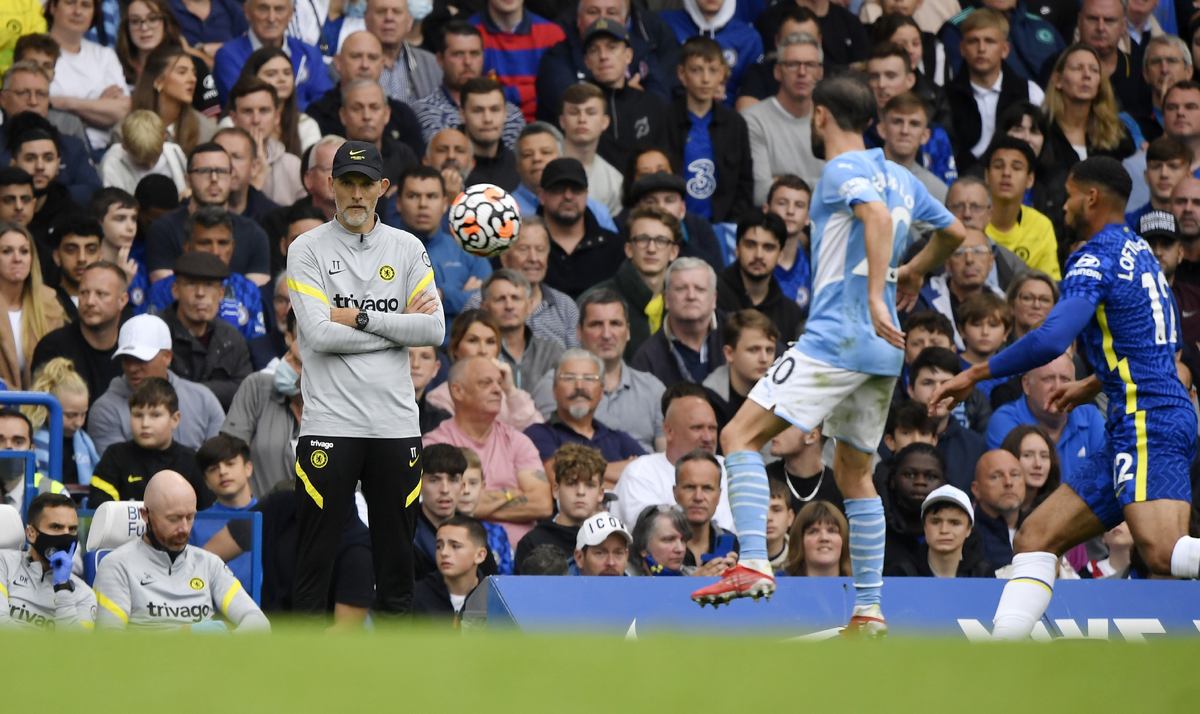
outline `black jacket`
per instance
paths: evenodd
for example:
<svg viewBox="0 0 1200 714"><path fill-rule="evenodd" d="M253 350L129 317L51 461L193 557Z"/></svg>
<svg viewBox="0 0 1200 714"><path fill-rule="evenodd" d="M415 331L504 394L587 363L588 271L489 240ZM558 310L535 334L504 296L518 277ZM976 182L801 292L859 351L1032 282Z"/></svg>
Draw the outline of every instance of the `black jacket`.
<svg viewBox="0 0 1200 714"><path fill-rule="evenodd" d="M517 168L516 154L501 142L495 157L485 157L475 154L475 166L465 181L465 186L471 186L482 183L491 183L511 192L520 184L520 178Z"/></svg>
<svg viewBox="0 0 1200 714"><path fill-rule="evenodd" d="M399 186L399 180L404 171L420 162L409 146L392 138L385 133L381 142L382 146L381 151L383 162L383 169L382 176L388 179L391 186Z"/></svg>
<svg viewBox="0 0 1200 714"><path fill-rule="evenodd" d="M635 147L647 145L661 146L665 139L665 117L666 103L653 91L644 91L628 86L619 89L601 88L605 95L606 112L610 118L610 125L601 135L598 148L599 155L620 171L624 171L629 158Z"/></svg>
<svg viewBox="0 0 1200 714"><path fill-rule="evenodd" d="M933 572L928 562L928 547L927 543L921 543L910 558L906 557L896 560L884 569L884 575L889 576L916 577L935 577ZM955 577L960 578L995 578L995 570L979 552L969 553L964 544L964 548Z"/></svg>
<svg viewBox="0 0 1200 714"><path fill-rule="evenodd" d="M1013 551L1007 524L1003 519L990 517L977 503L974 508L975 516L975 526L972 533L978 533L982 540L983 554L987 561L995 570L1012 563ZM1023 512L1018 516L1017 529L1023 523L1028 514Z"/></svg>
<svg viewBox="0 0 1200 714"><path fill-rule="evenodd" d="M916 80L912 91L925 101L932 111L931 122L940 126L945 130L953 145L957 146L956 130L954 126L952 109L945 90L924 74L916 73Z"/></svg>
<svg viewBox="0 0 1200 714"><path fill-rule="evenodd" d="M413 617L423 617L427 619L434 619L451 618L455 627L457 627L461 613L456 613L453 608L448 588L441 573L435 570L415 583L413 591ZM477 574L481 581L476 588L483 584L484 575ZM474 593L474 588L466 597Z"/></svg>
<svg viewBox="0 0 1200 714"><path fill-rule="evenodd" d="M597 288L608 288L617 292L625 301L629 309L628 322L630 337L624 352L624 360L631 361L640 347L650 336L649 320L645 312L646 307L653 298L653 292L640 276L631 260L626 259L619 267L613 277L596 285Z"/></svg>
<svg viewBox="0 0 1200 714"><path fill-rule="evenodd" d="M452 416L449 412L433 405L429 404L426 399L428 392L427 389L417 401L419 417L419 425L421 433L425 434L434 429L444 421Z"/></svg>
<svg viewBox="0 0 1200 714"><path fill-rule="evenodd" d="M565 526L556 523L551 517L538 522L532 530L522 537L518 544L514 558L515 574L520 575L522 563L536 547L546 544L553 545L563 551L570 559L576 548L577 538L579 527Z"/></svg>
<svg viewBox="0 0 1200 714"><path fill-rule="evenodd" d="M1043 153L1049 146L1053 151L1057 166L1064 172L1069 172L1080 160L1070 141L1066 136L1057 121L1050 121L1049 130L1045 138ZM1121 161L1135 153L1137 147L1122 123L1120 127L1121 138L1116 148L1110 149L1101 149L1094 146L1090 132L1087 136L1088 143L1087 148L1088 157L1099 156L1108 156Z"/></svg>
<svg viewBox="0 0 1200 714"><path fill-rule="evenodd" d="M70 324L78 321L79 318L78 309L69 293L62 286L60 281L59 285L55 288L56 292L56 298L63 309L66 317L66 322Z"/></svg>
<svg viewBox="0 0 1200 714"><path fill-rule="evenodd" d="M123 375L121 361L112 359L116 345L107 350L98 350L92 347L83 336L80 323L76 321L50 332L39 341L32 357L31 372L35 373L43 364L56 357L65 357L73 362L76 370L88 385L90 404L106 391L112 379Z"/></svg>
<svg viewBox="0 0 1200 714"><path fill-rule="evenodd" d="M967 71L961 71L944 88L949 101L954 106L953 125L957 141L955 155L955 160L960 173L978 161L970 151L981 138L983 124ZM1005 63L1001 62L1001 87L997 113L1002 113L1006 107L1012 106L1018 102L1028 100L1028 81Z"/></svg>
<svg viewBox="0 0 1200 714"><path fill-rule="evenodd" d="M174 441L164 450L147 450L132 441L114 443L106 449L95 469L92 477L88 499L89 508L95 508L106 501L143 501L146 485L154 475L163 470L172 470L181 474L191 484L197 495L197 510L204 510L216 502L215 496L208 487L195 459L196 452Z"/></svg>
<svg viewBox="0 0 1200 714"><path fill-rule="evenodd" d="M682 222L684 243L680 247L679 257L695 257L704 260L718 273L725 268L724 255L719 241L711 223L700 215L688 211ZM627 208L619 214L613 217L623 241L628 238L627 218L632 208Z"/></svg>
<svg viewBox="0 0 1200 714"><path fill-rule="evenodd" d="M617 234L600 227L590 209L584 208L584 236L569 256L551 237L545 283L575 299L597 283L615 274L625 258L623 241ZM539 207L538 214L543 215L544 207Z"/></svg>
<svg viewBox="0 0 1200 714"><path fill-rule="evenodd" d="M668 338L669 329L667 316L664 315L662 328L642 344L629 364L632 368L653 374L668 388L681 381L693 381L685 368L672 343ZM721 327L727 314L717 309L714 314L714 321L706 337L705 346L707 353L709 373L725 363L722 345L722 332Z"/></svg>
<svg viewBox="0 0 1200 714"><path fill-rule="evenodd" d="M766 466L767 476L788 485L790 493L790 508L797 514L809 501L822 500L833 504L844 513L844 498L837 484L833 469L826 466L820 474L803 478L793 475L787 471L784 460L780 459Z"/></svg>
<svg viewBox="0 0 1200 714"><path fill-rule="evenodd" d="M735 263L726 268L720 275L718 282L718 308L728 312L733 312L745 309L755 309L769 318L780 331L780 339L785 343L795 340L799 336L804 317L801 310L794 300L787 299L773 274L768 277L769 283L767 295L761 304L754 305L746 290L739 265Z"/></svg>
<svg viewBox="0 0 1200 714"><path fill-rule="evenodd" d="M46 189L46 200L41 209L34 213L27 227L36 242L43 283L52 286L57 285L61 277L61 271L54 261L52 255L55 245L50 233L52 227L59 218L66 215L83 212L82 208L74 201L67 186L57 180L51 180Z"/></svg>
<svg viewBox="0 0 1200 714"><path fill-rule="evenodd" d="M224 409L228 410L234 395L241 383L253 370L245 340L235 327L219 317L209 320L208 329L212 335L207 347L181 323L177 314L178 301L159 315L168 325L172 336L173 358L170 367L175 374L188 380L202 384L210 389L220 402Z"/></svg>
<svg viewBox="0 0 1200 714"><path fill-rule="evenodd" d="M384 132L385 136L404 143L419 157L424 156L426 148L420 124L413 110L403 103L389 97L388 102L391 109L391 115ZM323 136L331 135L346 136L346 129L339 116L342 105L341 88L336 87L308 105L305 112L317 122Z"/></svg>
<svg viewBox="0 0 1200 714"><path fill-rule="evenodd" d="M717 186L711 197L713 223L736 222L752 208L754 180L747 124L737 111L721 103L714 103L709 131L717 172ZM666 108L667 115L664 146L671 155L682 159L691 124L685 101L674 101Z"/></svg>

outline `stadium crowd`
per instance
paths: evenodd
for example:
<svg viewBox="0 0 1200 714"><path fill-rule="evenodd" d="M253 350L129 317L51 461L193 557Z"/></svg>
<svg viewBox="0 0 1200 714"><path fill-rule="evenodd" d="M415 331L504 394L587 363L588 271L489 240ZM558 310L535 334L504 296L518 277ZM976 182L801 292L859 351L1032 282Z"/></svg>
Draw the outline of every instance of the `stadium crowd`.
<svg viewBox="0 0 1200 714"><path fill-rule="evenodd" d="M1104 443L1105 399L1062 415L1045 408L1053 389L1092 373L1077 349L1023 376L984 384L954 411L931 417L925 404L937 386L1039 326L1058 299L1063 262L1079 245L1063 219L1064 177L1076 162L1098 154L1120 159L1135 181L1127 224L1151 245L1178 306L1179 377L1197 403L1192 377L1200 367L1200 84L1194 76L1200 13L1186 0L777 0L317 0L5 0L0 3L0 303L0 379L4 388L53 393L64 410L62 482L48 478L50 439L45 408L0 409L0 447L37 452L39 496L27 515L28 554L0 559L1 624L130 626L129 612L111 591L128 559L102 562L93 598L61 552L78 528L72 506L143 500L149 556L158 541L198 546L189 569L206 572L221 612L250 631L264 626L260 614L222 578L218 558L243 582L249 573L247 521L179 520L190 509L264 514L262 611L290 610L296 543L296 457L305 379L286 277L288 248L297 237L334 218L332 157L347 139L375 144L391 187L375 213L424 242L447 321L444 345L409 349L424 446L413 605L417 615L457 617L480 580L492 574L718 576L738 559L718 435L787 344L797 339L825 276L812 274L809 209L825 163L811 145L812 90L826 76L860 73L879 105L865 142L908 170L973 233L926 282L916 307L900 316L907 337L904 372L890 405L873 479L887 509L885 575L1005 578L1015 531L1029 512ZM790 427L763 449L771 478L767 546L777 576L850 576L848 527L825 436ZM494 260L467 255L448 231L447 208L463 188L486 182L509 190L523 213L518 239ZM373 599L371 544L364 509L347 514L328 605L338 626L361 627ZM1124 525L1063 556L1060 578L1146 577ZM75 594L46 619L21 617L10 579L22 571ZM21 507L25 485L19 462L0 478L4 502ZM910 237L918 247L933 227L915 224Z"/></svg>

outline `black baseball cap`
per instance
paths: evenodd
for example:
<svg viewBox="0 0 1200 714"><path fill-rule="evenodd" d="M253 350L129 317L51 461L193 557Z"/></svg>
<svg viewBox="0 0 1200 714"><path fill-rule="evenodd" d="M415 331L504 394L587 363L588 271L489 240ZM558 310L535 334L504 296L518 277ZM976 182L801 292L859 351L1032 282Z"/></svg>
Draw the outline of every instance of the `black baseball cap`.
<svg viewBox="0 0 1200 714"><path fill-rule="evenodd" d="M564 184L570 184L584 189L588 189L588 179L585 169L577 159L571 158L559 158L551 161L544 168L541 176L540 187L548 190Z"/></svg>
<svg viewBox="0 0 1200 714"><path fill-rule="evenodd" d="M583 45L585 49L595 37L604 35L612 37L623 42L628 46L630 42L628 31L623 24L606 18L600 18L589 25L585 30L583 36Z"/></svg>
<svg viewBox="0 0 1200 714"><path fill-rule="evenodd" d="M176 275L203 280L224 280L230 277L230 270L228 265L218 257L210 253L197 251L189 251L180 255L174 262L172 268Z"/></svg>
<svg viewBox="0 0 1200 714"><path fill-rule="evenodd" d="M658 172L641 177L636 180L630 190L630 201L634 205L640 202L646 195L661 191L671 191L686 197L686 182L682 177L675 174L664 172Z"/></svg>
<svg viewBox="0 0 1200 714"><path fill-rule="evenodd" d="M1152 210L1140 217L1138 224L1138 234L1150 244L1158 243L1171 244L1180 240L1176 219L1173 214L1165 211Z"/></svg>
<svg viewBox="0 0 1200 714"><path fill-rule="evenodd" d="M382 177L382 157L380 151L371 143L359 141L346 141L337 151L333 160L331 176L335 178L351 172L361 173L373 181L380 181Z"/></svg>

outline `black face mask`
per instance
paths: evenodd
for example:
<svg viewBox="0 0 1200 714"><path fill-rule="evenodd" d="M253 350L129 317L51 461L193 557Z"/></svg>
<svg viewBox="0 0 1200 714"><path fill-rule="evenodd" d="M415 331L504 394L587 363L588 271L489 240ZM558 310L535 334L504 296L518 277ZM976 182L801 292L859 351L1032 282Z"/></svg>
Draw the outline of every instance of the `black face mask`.
<svg viewBox="0 0 1200 714"><path fill-rule="evenodd" d="M170 549L158 539L151 524L151 517L147 509L146 535L149 540L152 547L162 552L166 553L172 562L184 551L182 549L175 551Z"/></svg>
<svg viewBox="0 0 1200 714"><path fill-rule="evenodd" d="M42 558L48 562L51 556L57 552L68 552L71 548L72 544L76 543L78 536L75 534L68 533L53 535L39 531L36 540L32 543L32 547Z"/></svg>

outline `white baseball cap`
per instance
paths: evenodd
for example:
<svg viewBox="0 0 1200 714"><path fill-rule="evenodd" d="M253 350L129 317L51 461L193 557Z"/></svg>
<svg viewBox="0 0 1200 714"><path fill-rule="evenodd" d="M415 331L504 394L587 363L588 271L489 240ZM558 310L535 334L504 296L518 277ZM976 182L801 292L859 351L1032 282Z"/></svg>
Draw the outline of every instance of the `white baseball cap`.
<svg viewBox="0 0 1200 714"><path fill-rule="evenodd" d="M117 349L114 353L113 358L129 355L141 361L149 361L158 355L161 350L171 350L173 346L169 328L163 320L155 315L143 314L129 319L120 329Z"/></svg>
<svg viewBox="0 0 1200 714"><path fill-rule="evenodd" d="M963 491L951 485L946 484L929 493L923 503L921 509L921 516L923 521L926 511L933 505L940 502L952 503L965 511L972 526L974 525L974 512L967 494Z"/></svg>
<svg viewBox="0 0 1200 714"><path fill-rule="evenodd" d="M586 546L595 547L604 542L607 538L615 533L623 535L628 545L632 544L632 537L620 519L607 512L599 512L586 519L579 529L577 536L576 549L581 551Z"/></svg>

